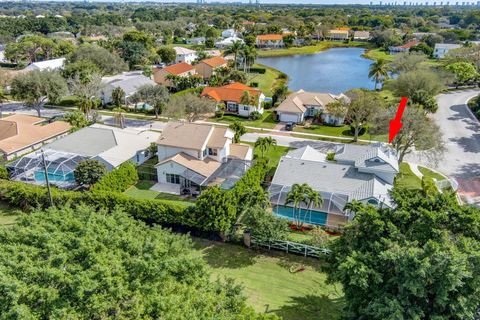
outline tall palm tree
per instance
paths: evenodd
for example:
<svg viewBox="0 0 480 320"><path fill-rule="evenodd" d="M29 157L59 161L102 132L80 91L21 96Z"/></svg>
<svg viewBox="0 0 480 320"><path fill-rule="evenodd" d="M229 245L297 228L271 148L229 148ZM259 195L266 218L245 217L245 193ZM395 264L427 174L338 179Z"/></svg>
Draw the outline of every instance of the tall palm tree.
<svg viewBox="0 0 480 320"><path fill-rule="evenodd" d="M307 201L305 191L303 185L298 184L294 184L291 189L287 194L285 202L286 205L291 204L293 204L293 217L297 228L300 228L300 224L301 224L299 216L300 214L300 206L302 203L306 205L307 205Z"/></svg>
<svg viewBox="0 0 480 320"><path fill-rule="evenodd" d="M322 205L324 201L321 195L307 184L303 184L304 191L306 192L306 196L307 202L308 202L307 207L309 211L313 209L314 207L318 207ZM304 222L305 222L307 213L307 210L305 210L304 216L301 222L300 228L302 227Z"/></svg>
<svg viewBox="0 0 480 320"><path fill-rule="evenodd" d="M117 107L112 110L114 113L114 118L116 125L118 125L121 129L125 128L125 116L124 114L125 110L121 108Z"/></svg>
<svg viewBox="0 0 480 320"><path fill-rule="evenodd" d="M382 59L378 59L376 62L372 63L370 67L368 76L374 80L375 82L375 90L377 90L377 84L382 82L389 78L389 68L387 63L386 60Z"/></svg>
<svg viewBox="0 0 480 320"><path fill-rule="evenodd" d="M240 141L241 136L245 134L246 133L246 129L244 125L239 121L234 121L234 123L230 124L229 128L234 131L234 134L233 143L239 143Z"/></svg>
<svg viewBox="0 0 480 320"><path fill-rule="evenodd" d="M255 60L258 56L258 54L256 50L253 46L244 46L244 48L242 52L242 55L244 59L244 72L248 72L250 71L250 67L255 63Z"/></svg>
<svg viewBox="0 0 480 320"><path fill-rule="evenodd" d="M352 200L352 201L347 203L343 209L345 211L347 211L354 214L358 212L364 206L361 202L356 200Z"/></svg>
<svg viewBox="0 0 480 320"><path fill-rule="evenodd" d="M237 40L232 43L232 45L225 50L224 55L233 54L234 56L234 68L237 69L237 58L241 53L243 49L244 45L242 42Z"/></svg>

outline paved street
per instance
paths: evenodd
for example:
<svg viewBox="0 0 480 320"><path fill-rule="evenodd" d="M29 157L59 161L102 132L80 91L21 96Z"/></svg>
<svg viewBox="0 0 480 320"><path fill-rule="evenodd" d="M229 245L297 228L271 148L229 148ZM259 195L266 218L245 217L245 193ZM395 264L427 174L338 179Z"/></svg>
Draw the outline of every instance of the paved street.
<svg viewBox="0 0 480 320"><path fill-rule="evenodd" d="M480 197L480 125L478 121L469 110L466 103L469 99L479 94L480 90L466 90L464 91L442 94L437 97L439 108L434 117L437 123L441 128L446 145L446 149L443 160L439 164L437 170L447 175L455 178L459 184L459 193L469 197ZM417 159L416 163L422 163L421 159Z"/></svg>

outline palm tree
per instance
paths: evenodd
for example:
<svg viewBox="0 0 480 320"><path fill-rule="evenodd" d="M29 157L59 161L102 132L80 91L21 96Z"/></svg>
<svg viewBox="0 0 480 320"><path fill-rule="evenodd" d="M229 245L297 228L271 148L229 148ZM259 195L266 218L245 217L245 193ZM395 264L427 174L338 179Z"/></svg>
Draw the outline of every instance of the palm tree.
<svg viewBox="0 0 480 320"><path fill-rule="evenodd" d="M287 194L285 202L286 205L291 204L293 204L293 218L298 229L302 223L301 223L299 218L300 212L300 206L302 203L306 205L308 200L307 200L305 191L303 185L297 184L293 184L291 189Z"/></svg>
<svg viewBox="0 0 480 320"><path fill-rule="evenodd" d="M234 56L234 68L237 69L237 59L238 55L240 55L244 47L244 44L240 41L234 41L231 46L226 49L224 53L224 55L233 54Z"/></svg>
<svg viewBox="0 0 480 320"><path fill-rule="evenodd" d="M309 211L313 209L314 207L318 207L322 205L324 201L321 195L307 184L303 184L303 187L306 193L306 198L308 202L307 207ZM304 222L305 222L307 213L307 210L305 210L305 213L303 218L301 222L300 228L302 227Z"/></svg>
<svg viewBox="0 0 480 320"><path fill-rule="evenodd" d="M240 122L238 121L236 121L230 125L229 128L234 131L234 134L233 143L239 143L240 141L241 136L246 133L246 129L244 125Z"/></svg>
<svg viewBox="0 0 480 320"><path fill-rule="evenodd" d="M345 211L347 211L354 214L358 212L364 206L361 202L356 200L352 200L352 201L347 203L343 209Z"/></svg>
<svg viewBox="0 0 480 320"><path fill-rule="evenodd" d="M370 67L368 76L374 80L375 82L375 90L377 90L377 84L382 82L389 78L389 68L387 62L383 59L378 59L377 61L373 63Z"/></svg>
<svg viewBox="0 0 480 320"><path fill-rule="evenodd" d="M114 112L114 116L115 124L119 126L121 129L125 128L125 118L124 114L125 110L121 108L117 107L112 110Z"/></svg>
<svg viewBox="0 0 480 320"><path fill-rule="evenodd" d="M242 55L244 59L244 72L249 72L251 65L255 64L255 60L258 56L258 54L255 48L250 46L244 46L244 48L242 52Z"/></svg>

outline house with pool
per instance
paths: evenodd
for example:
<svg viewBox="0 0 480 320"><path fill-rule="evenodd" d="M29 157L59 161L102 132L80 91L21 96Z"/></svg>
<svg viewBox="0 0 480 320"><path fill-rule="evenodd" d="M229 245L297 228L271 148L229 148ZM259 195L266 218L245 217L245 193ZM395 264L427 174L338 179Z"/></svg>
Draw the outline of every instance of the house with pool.
<svg viewBox="0 0 480 320"><path fill-rule="evenodd" d="M305 223L332 227L342 227L353 215L345 210L346 204L354 200L379 207L394 207L393 202L389 194L393 187L394 178L399 171L398 159L395 151L386 145L381 143L364 146L347 144L338 146L335 152L334 160L329 161L325 154L309 146L293 150L281 158L269 190L273 211L278 216L293 220L293 205L285 202L287 195L293 185L306 183L321 195L324 203L318 207L307 208L305 203L300 205L303 218Z"/></svg>
<svg viewBox="0 0 480 320"><path fill-rule="evenodd" d="M230 189L250 167L253 156L253 149L248 145L232 143L234 132L226 127L219 127L207 124L189 123L178 122L169 124L163 131L156 143L157 147L158 162L156 166L158 183L152 187L153 190L175 194L199 194L204 187L218 185L223 189Z"/></svg>
<svg viewBox="0 0 480 320"><path fill-rule="evenodd" d="M42 152L44 156L50 183L61 188L70 188L75 186L74 171L79 163L88 159L93 159L102 162L109 172L128 160L140 165L153 156L149 150L150 145L156 141L160 134L153 131L142 131L130 128L123 129L99 124L94 124L43 146L42 151L34 152L26 155L10 163L7 167L12 179L40 185L45 184L45 180Z"/></svg>
<svg viewBox="0 0 480 320"><path fill-rule="evenodd" d="M335 115L327 113L326 106L329 104L337 101L343 99L347 102L350 100L344 94L334 95L329 93L309 92L302 90L300 90L290 94L284 101L282 101L275 110L277 120L281 122L303 123L307 118L313 118L320 116L323 122L330 125L341 125L344 123L345 115Z"/></svg>

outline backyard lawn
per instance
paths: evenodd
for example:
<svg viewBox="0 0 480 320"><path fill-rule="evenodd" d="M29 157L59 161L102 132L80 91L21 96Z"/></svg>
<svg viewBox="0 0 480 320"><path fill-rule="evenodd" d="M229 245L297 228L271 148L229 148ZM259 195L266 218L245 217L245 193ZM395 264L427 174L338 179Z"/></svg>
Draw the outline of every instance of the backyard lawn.
<svg viewBox="0 0 480 320"><path fill-rule="evenodd" d="M274 118L274 114L272 110L265 110L262 116L259 120L251 120L245 117L235 115L231 115L227 114L220 118L213 117L208 120L221 123L226 123L230 124L236 121L241 122L244 126L248 126L262 128L266 128L270 129L275 127L276 123Z"/></svg>
<svg viewBox="0 0 480 320"><path fill-rule="evenodd" d="M187 205L190 201L181 197L177 195L157 192L158 191L148 190L156 183L152 181L139 181L137 184L131 187L124 192L125 194L138 199L152 199L163 200L165 201L183 205Z"/></svg>
<svg viewBox="0 0 480 320"><path fill-rule="evenodd" d="M394 186L397 188L416 189L421 189L421 179L414 174L411 169L408 163L402 162L400 165L400 171L395 180Z"/></svg>
<svg viewBox="0 0 480 320"><path fill-rule="evenodd" d="M320 260L293 255L289 255L282 252L272 251L263 253L237 245L229 244L194 238L195 247L202 255L212 270L214 278L231 277L244 287L244 292L247 298L247 302L259 312L273 312L287 320L339 319L344 302L341 286L337 285L326 284L326 274L321 271L322 264ZM293 266L298 266L302 264L307 268L302 272L292 273L288 270Z"/></svg>
<svg viewBox="0 0 480 320"><path fill-rule="evenodd" d="M387 52L380 48L376 48L376 49L367 50L363 55L364 57L372 60L376 60L383 59L390 62L394 60L395 56L393 55L391 55Z"/></svg>
<svg viewBox="0 0 480 320"><path fill-rule="evenodd" d="M255 82L259 84L257 88L265 94L265 96L270 97L272 96L272 89L281 81L285 82L285 79L280 79L281 72L273 68L260 64L254 64L253 67L256 68L265 68L266 70L265 74L256 73L252 73L248 74L248 84Z"/></svg>

